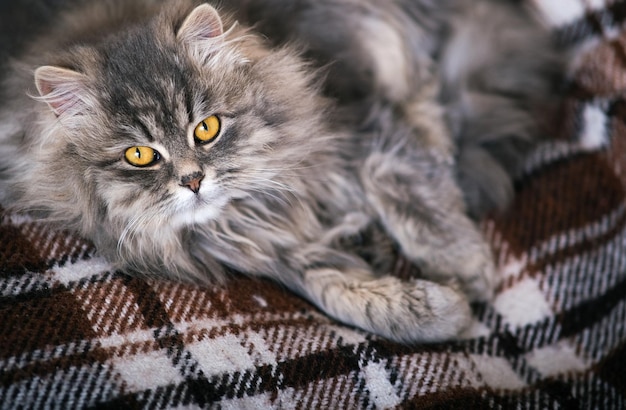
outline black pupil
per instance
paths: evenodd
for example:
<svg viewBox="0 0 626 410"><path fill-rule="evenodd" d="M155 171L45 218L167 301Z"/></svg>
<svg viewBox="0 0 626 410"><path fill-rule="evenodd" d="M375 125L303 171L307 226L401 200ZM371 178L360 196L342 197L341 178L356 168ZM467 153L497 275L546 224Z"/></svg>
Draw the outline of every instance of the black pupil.
<svg viewBox="0 0 626 410"><path fill-rule="evenodd" d="M139 160L142 158L141 150L137 147L135 150L135 158ZM153 151L153 156L152 160L154 161L158 161L160 158L160 156L158 152L157 151Z"/></svg>

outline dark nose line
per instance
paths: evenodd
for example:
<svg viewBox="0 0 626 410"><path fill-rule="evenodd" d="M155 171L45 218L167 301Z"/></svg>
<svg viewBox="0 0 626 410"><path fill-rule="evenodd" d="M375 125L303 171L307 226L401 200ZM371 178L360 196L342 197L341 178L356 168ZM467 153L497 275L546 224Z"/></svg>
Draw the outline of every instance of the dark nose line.
<svg viewBox="0 0 626 410"><path fill-rule="evenodd" d="M201 183L205 175L201 172L195 172L195 173L185 176L181 178L181 186L185 186L189 188L193 192L196 194L199 192Z"/></svg>

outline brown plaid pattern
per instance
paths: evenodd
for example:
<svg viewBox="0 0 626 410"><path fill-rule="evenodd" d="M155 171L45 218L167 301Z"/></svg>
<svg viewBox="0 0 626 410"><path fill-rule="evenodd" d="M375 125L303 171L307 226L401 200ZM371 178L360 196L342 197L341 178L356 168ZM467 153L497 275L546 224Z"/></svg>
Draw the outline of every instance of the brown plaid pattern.
<svg viewBox="0 0 626 410"><path fill-rule="evenodd" d="M333 322L307 303L271 282L235 277L224 290L128 277L111 269L90 244L72 234L54 231L24 216L3 212L0 218L0 407L4 409L59 408L367 408L553 408L626 409L626 226L626 1L535 0L565 46L575 48L577 57L570 96L557 127L560 136L538 149L517 181L517 197L509 212L485 220L482 226L495 251L503 283L492 303L475 307L475 323L467 340L433 345L401 346Z"/></svg>

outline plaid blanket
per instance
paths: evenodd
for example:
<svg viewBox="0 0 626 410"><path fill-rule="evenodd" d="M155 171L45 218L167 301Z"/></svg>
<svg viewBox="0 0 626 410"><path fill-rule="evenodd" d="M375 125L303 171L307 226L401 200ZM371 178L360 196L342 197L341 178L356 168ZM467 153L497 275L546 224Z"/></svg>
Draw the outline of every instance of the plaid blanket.
<svg viewBox="0 0 626 410"><path fill-rule="evenodd" d="M369 408L626 408L626 232L626 29L626 1L580 0L534 0L564 45L574 49L573 79L566 107L556 127L558 135L532 155L516 184L517 198L507 213L487 218L481 225L494 250L503 283L492 303L476 306L471 338L438 345L400 346L332 321L311 305L270 281L238 278L222 289L203 288L162 281L133 278L112 270L88 242L70 233L55 231L24 216L0 212L0 408Z"/></svg>

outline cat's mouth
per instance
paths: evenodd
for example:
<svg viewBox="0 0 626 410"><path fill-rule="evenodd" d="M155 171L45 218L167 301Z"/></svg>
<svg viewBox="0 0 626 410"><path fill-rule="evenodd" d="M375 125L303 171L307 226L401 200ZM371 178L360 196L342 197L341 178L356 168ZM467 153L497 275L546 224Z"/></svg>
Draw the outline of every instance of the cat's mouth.
<svg viewBox="0 0 626 410"><path fill-rule="evenodd" d="M172 220L175 225L180 226L186 226L205 223L218 217L221 213L228 200L227 196L215 189L211 189L203 185L196 194L185 188L185 192L179 196L177 209L172 213Z"/></svg>

